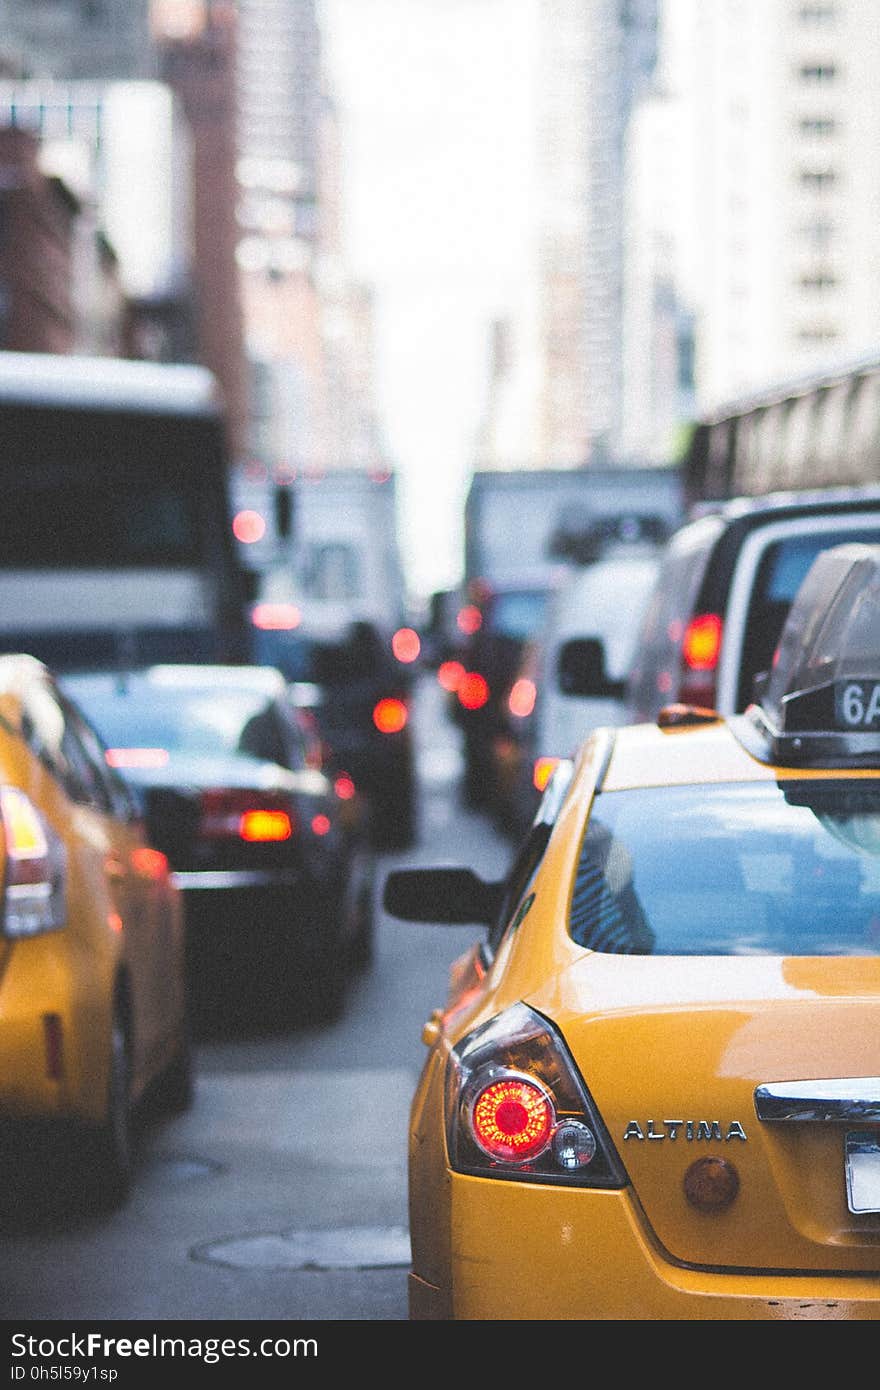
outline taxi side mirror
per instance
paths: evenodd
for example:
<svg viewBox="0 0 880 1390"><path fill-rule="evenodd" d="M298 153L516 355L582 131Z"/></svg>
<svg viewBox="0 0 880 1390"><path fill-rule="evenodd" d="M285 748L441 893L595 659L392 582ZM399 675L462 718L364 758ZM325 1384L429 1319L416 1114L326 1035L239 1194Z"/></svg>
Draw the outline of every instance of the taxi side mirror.
<svg viewBox="0 0 880 1390"><path fill-rule="evenodd" d="M468 868L435 868L393 870L386 877L383 895L383 907L391 915L405 920L456 925L490 925L495 919L501 903L504 883L483 881Z"/></svg>

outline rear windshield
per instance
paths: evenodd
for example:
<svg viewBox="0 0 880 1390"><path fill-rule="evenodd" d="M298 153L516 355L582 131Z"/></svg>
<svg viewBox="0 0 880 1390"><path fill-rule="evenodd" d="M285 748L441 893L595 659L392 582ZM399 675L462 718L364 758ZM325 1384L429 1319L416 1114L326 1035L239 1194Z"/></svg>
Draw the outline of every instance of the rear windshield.
<svg viewBox="0 0 880 1390"><path fill-rule="evenodd" d="M642 789L597 794L583 842L570 912L569 931L578 944L600 952L669 955L874 955L880 953L880 779L800 782Z"/></svg>
<svg viewBox="0 0 880 1390"><path fill-rule="evenodd" d="M542 623L546 614L549 597L546 591L525 591L499 593L492 600L491 623L493 631L504 636L522 640L527 639L534 635Z"/></svg>
<svg viewBox="0 0 880 1390"><path fill-rule="evenodd" d="M760 564L753 589L745 630L737 708L743 710L752 698L755 675L769 670L784 622L796 593L817 555L828 547L845 542L880 543L880 523L858 529L793 536L776 542L767 547Z"/></svg>

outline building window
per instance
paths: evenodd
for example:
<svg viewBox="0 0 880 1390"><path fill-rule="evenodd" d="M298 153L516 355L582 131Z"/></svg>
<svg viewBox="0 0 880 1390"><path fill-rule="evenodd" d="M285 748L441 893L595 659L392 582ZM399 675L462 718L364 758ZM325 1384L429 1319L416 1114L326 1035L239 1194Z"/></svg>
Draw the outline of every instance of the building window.
<svg viewBox="0 0 880 1390"><path fill-rule="evenodd" d="M830 272L822 270L803 275L799 278L798 283L803 290L810 292L821 292L835 288L839 284L836 276Z"/></svg>
<svg viewBox="0 0 880 1390"><path fill-rule="evenodd" d="M815 251L827 251L834 239L836 229L834 223L826 218L816 218L801 225L799 230L801 239Z"/></svg>
<svg viewBox="0 0 880 1390"><path fill-rule="evenodd" d="M829 25L837 19L838 7L835 3L828 3L804 3L799 6L798 16L802 24Z"/></svg>
<svg viewBox="0 0 880 1390"><path fill-rule="evenodd" d="M803 346L821 346L835 341L840 337L837 328L829 324L802 325L795 334L798 340Z"/></svg>
<svg viewBox="0 0 880 1390"><path fill-rule="evenodd" d="M836 170L829 168L823 169L802 169L799 174L799 180L803 188L821 192L828 191L834 186L837 180Z"/></svg>
<svg viewBox="0 0 880 1390"><path fill-rule="evenodd" d="M815 137L824 138L829 137L836 132L838 122L832 117L804 117L799 120L799 129L801 134L807 137Z"/></svg>
<svg viewBox="0 0 880 1390"><path fill-rule="evenodd" d="M823 84L833 82L837 75L837 68L835 63L810 63L802 65L799 70L799 75L802 82L813 84Z"/></svg>

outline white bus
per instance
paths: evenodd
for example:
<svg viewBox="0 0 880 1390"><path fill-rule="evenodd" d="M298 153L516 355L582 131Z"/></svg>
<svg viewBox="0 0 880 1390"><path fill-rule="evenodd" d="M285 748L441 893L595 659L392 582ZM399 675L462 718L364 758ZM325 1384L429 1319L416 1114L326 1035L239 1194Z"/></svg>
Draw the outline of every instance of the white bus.
<svg viewBox="0 0 880 1390"><path fill-rule="evenodd" d="M151 363L111 358L1 352L0 367L0 651L27 651L58 671L168 661L238 661L248 659L247 580L231 529L229 468L224 411L213 374L198 365Z"/></svg>

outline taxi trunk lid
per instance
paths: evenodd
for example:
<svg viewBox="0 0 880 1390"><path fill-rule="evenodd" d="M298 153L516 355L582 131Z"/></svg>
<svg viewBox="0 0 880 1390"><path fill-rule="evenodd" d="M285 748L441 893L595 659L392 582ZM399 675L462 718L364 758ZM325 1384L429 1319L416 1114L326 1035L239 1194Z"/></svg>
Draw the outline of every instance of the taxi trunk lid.
<svg viewBox="0 0 880 1390"><path fill-rule="evenodd" d="M675 1261L714 1268L848 1271L880 1270L880 958L627 957L594 954L564 976L562 1009L557 998L549 1011L560 1026L632 1183L633 1192L656 1239ZM693 1204L686 1194L701 1159L720 1160L735 1173L736 1195L728 1205L713 1209Z"/></svg>

